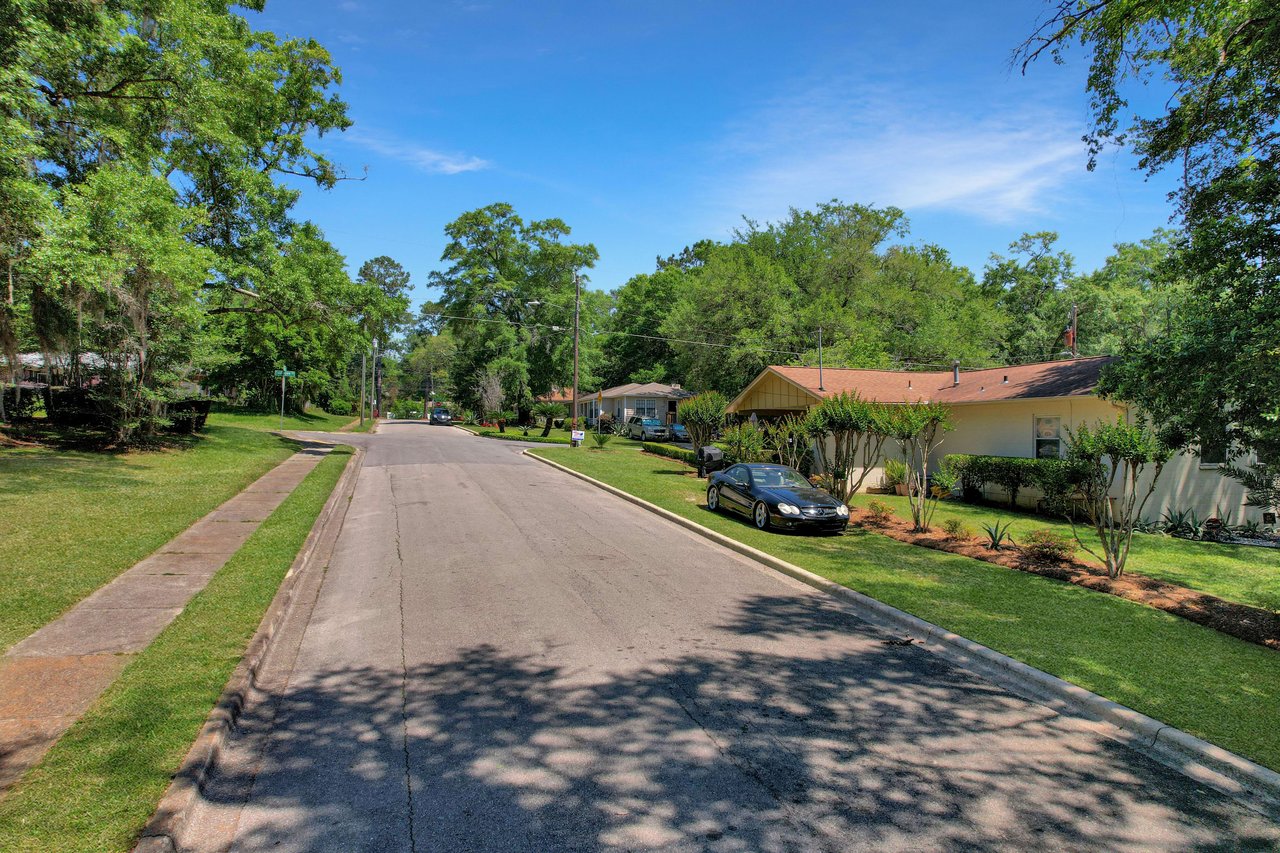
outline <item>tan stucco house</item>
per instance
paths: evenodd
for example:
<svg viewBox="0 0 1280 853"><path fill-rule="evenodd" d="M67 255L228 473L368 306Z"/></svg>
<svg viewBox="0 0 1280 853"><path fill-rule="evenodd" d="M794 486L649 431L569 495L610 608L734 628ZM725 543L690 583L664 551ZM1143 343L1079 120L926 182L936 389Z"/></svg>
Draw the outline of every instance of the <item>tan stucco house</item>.
<svg viewBox="0 0 1280 853"><path fill-rule="evenodd" d="M618 423L634 416L655 418L669 424L675 421L677 404L693 395L679 386L660 383L630 383L594 392L579 392L579 418L594 423L594 419L602 414Z"/></svg>
<svg viewBox="0 0 1280 853"><path fill-rule="evenodd" d="M887 403L937 402L951 406L955 430L946 434L932 466L948 453L984 454L1022 457L1057 456L1065 452L1066 429L1131 415L1125 407L1100 398L1096 393L1100 372L1111 358L1097 357L984 369L925 372L768 366L729 404L729 411L743 417L774 418L788 414L800 415L826 397L845 392L857 392L862 398ZM1237 523L1250 518L1262 522L1262 510L1245 506L1246 492L1239 483L1218 473L1218 460L1206 460L1195 454L1183 453L1169 461L1143 514L1156 520L1168 510L1192 509L1201 517L1223 513ZM867 488L880 482L882 462L865 478ZM1033 505L1041 496L1033 487L1020 496L1020 501ZM1248 465L1252 456L1239 461ZM989 497L1000 498L994 489Z"/></svg>

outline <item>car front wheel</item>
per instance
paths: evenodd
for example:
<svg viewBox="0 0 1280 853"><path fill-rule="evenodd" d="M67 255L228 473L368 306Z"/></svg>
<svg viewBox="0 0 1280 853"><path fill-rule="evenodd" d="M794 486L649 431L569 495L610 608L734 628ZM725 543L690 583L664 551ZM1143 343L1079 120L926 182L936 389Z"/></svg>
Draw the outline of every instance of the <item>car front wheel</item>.
<svg viewBox="0 0 1280 853"><path fill-rule="evenodd" d="M707 494L707 506L710 511L718 511L718 489L715 485L708 487Z"/></svg>
<svg viewBox="0 0 1280 853"><path fill-rule="evenodd" d="M766 504L762 501L758 501L755 505L753 511L753 519L757 528L761 530L765 530L769 528L770 522L768 508Z"/></svg>

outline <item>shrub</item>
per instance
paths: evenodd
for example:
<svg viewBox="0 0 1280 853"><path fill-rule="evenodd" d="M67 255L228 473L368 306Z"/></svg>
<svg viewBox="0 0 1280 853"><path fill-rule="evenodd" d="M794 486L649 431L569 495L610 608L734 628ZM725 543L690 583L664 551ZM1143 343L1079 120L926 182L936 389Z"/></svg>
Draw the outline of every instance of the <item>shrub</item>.
<svg viewBox="0 0 1280 853"><path fill-rule="evenodd" d="M1038 529L1030 532L1025 536L1022 545L1023 553L1034 561L1045 563L1061 563L1073 558L1077 549L1077 544L1066 536L1048 529Z"/></svg>
<svg viewBox="0 0 1280 853"><path fill-rule="evenodd" d="M609 433L597 432L592 432L590 435L596 445L596 449L603 449L612 440L613 435Z"/></svg>
<svg viewBox="0 0 1280 853"><path fill-rule="evenodd" d="M766 447L767 439L765 432L753 424L745 423L730 427L724 431L722 438L718 445L725 450L725 464L749 463L765 461L773 455Z"/></svg>
<svg viewBox="0 0 1280 853"><path fill-rule="evenodd" d="M944 457L943 465L955 473L963 490L980 490L989 483L1001 487L1006 493L1010 506L1015 504L1020 491L1027 486L1037 486L1044 494L1043 508L1048 512L1057 515L1065 515L1071 511L1071 497L1079 488L1085 477L1085 470L1078 462L1066 459L1046 458L1042 459L1018 457L960 454L951 454Z"/></svg>
<svg viewBox="0 0 1280 853"><path fill-rule="evenodd" d="M905 462L899 459L891 459L885 459L883 479L883 486L886 488L893 488L906 482L907 474L907 467Z"/></svg>
<svg viewBox="0 0 1280 853"><path fill-rule="evenodd" d="M894 508L878 500L873 500L868 503L866 508L867 520L872 523L878 525L882 525L886 524L895 512Z"/></svg>
<svg viewBox="0 0 1280 853"><path fill-rule="evenodd" d="M32 418L40 399L38 392L27 389L22 389L12 386L0 386L0 393L3 397L5 419L14 420L26 420Z"/></svg>
<svg viewBox="0 0 1280 853"><path fill-rule="evenodd" d="M330 414L338 416L348 416L352 414L355 406L351 400L338 398L331 398L324 407L324 410Z"/></svg>
<svg viewBox="0 0 1280 853"><path fill-rule="evenodd" d="M692 465L696 465L696 452L669 445L646 442L642 444L642 450L653 454L675 459Z"/></svg>
<svg viewBox="0 0 1280 853"><path fill-rule="evenodd" d="M939 468L931 477L931 493L932 497L940 499L949 497L956 488L959 482L959 475L945 460Z"/></svg>
<svg viewBox="0 0 1280 853"><path fill-rule="evenodd" d="M966 540L972 538L974 534L972 530L964 524L962 520L957 518L950 518L945 521L943 525L943 531L948 539L957 540Z"/></svg>
<svg viewBox="0 0 1280 853"><path fill-rule="evenodd" d="M713 436L724 424L727 401L719 392L708 392L678 403L677 420L687 428L694 449L709 445Z"/></svg>

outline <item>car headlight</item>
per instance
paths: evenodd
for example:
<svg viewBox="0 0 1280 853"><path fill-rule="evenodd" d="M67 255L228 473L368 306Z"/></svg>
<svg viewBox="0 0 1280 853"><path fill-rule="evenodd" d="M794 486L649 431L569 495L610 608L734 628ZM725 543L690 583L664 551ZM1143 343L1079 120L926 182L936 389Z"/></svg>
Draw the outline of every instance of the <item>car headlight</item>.
<svg viewBox="0 0 1280 853"><path fill-rule="evenodd" d="M838 516L845 517L849 517L849 509L846 505L842 504L838 506L836 511Z"/></svg>
<svg viewBox="0 0 1280 853"><path fill-rule="evenodd" d="M785 503L780 503L776 506L779 512L784 515L800 515L800 511L796 506Z"/></svg>

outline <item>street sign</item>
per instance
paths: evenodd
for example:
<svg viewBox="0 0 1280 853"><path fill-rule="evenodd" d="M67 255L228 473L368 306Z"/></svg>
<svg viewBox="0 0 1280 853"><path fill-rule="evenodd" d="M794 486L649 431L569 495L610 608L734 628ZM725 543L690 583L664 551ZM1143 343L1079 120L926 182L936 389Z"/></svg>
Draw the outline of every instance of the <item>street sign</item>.
<svg viewBox="0 0 1280 853"><path fill-rule="evenodd" d="M277 369L274 372L275 377L281 378L285 377L290 378L296 377L296 371L284 370Z"/></svg>

